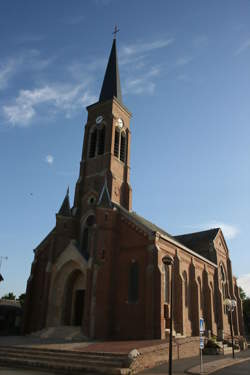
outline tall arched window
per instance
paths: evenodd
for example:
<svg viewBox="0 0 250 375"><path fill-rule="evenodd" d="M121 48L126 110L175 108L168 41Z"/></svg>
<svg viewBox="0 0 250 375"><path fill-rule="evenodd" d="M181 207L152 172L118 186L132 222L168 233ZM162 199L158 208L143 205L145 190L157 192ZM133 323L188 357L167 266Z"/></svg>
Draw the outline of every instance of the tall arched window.
<svg viewBox="0 0 250 375"><path fill-rule="evenodd" d="M94 215L90 215L87 219L84 226L82 234L81 245L81 251L86 260L88 260L90 255L90 248L91 242L90 244L91 238L91 230L93 226L95 223L95 219Z"/></svg>
<svg viewBox="0 0 250 375"><path fill-rule="evenodd" d="M223 302L227 297L227 287L226 276L224 268L222 264L220 266L220 271L221 287ZM228 312L226 311L226 307L224 304L224 313Z"/></svg>
<svg viewBox="0 0 250 375"><path fill-rule="evenodd" d="M117 157L119 157L119 150L120 136L120 132L118 128L116 128L115 131L115 135L114 150L114 155Z"/></svg>
<svg viewBox="0 0 250 375"><path fill-rule="evenodd" d="M198 277L198 285L199 291L200 305L200 309L203 314L204 308L204 300L202 290L202 283L200 277Z"/></svg>
<svg viewBox="0 0 250 375"><path fill-rule="evenodd" d="M114 150L114 155L123 162L127 161L126 160L126 153L127 143L126 139L127 139L125 131L122 131L117 127L115 130Z"/></svg>
<svg viewBox="0 0 250 375"><path fill-rule="evenodd" d="M126 134L125 132L121 132L120 147L120 160L123 162L125 162L126 158Z"/></svg>
<svg viewBox="0 0 250 375"><path fill-rule="evenodd" d="M185 270L183 273L184 289L184 294L185 306L188 307L188 299L189 295L188 288L188 284L187 273Z"/></svg>
<svg viewBox="0 0 250 375"><path fill-rule="evenodd" d="M104 126L98 130L98 155L102 155L104 153L105 149L105 126Z"/></svg>
<svg viewBox="0 0 250 375"><path fill-rule="evenodd" d="M89 158L92 158L98 155L102 155L104 153L105 149L105 125L101 124L103 125L98 125L98 130L95 126L91 131L89 141Z"/></svg>
<svg viewBox="0 0 250 375"><path fill-rule="evenodd" d="M132 303L136 303L138 301L139 297L139 269L138 262L136 261L132 261L129 268L129 274L128 297L128 302Z"/></svg>
<svg viewBox="0 0 250 375"><path fill-rule="evenodd" d="M95 157L96 150L97 138L97 130L95 127L91 133L90 134L89 154L90 159L91 158Z"/></svg>

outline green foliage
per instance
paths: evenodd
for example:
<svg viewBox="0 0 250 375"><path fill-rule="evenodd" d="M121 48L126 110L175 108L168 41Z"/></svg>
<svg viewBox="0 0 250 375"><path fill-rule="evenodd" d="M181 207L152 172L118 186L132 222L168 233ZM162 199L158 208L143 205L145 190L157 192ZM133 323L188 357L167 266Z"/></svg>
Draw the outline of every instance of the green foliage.
<svg viewBox="0 0 250 375"><path fill-rule="evenodd" d="M243 300L243 313L245 329L247 335L250 335L250 298L245 298L247 299Z"/></svg>
<svg viewBox="0 0 250 375"><path fill-rule="evenodd" d="M25 293L21 293L23 294L19 295L18 299L22 308L24 305L26 294Z"/></svg>
<svg viewBox="0 0 250 375"><path fill-rule="evenodd" d="M247 297L245 291L244 292L243 288L239 287L240 294L240 298L242 299L243 302Z"/></svg>
<svg viewBox="0 0 250 375"><path fill-rule="evenodd" d="M2 299L12 300L16 300L16 296L11 292L9 292L9 293L3 296Z"/></svg>
<svg viewBox="0 0 250 375"><path fill-rule="evenodd" d="M206 344L206 348L214 348L219 349L220 347L218 344L214 339L214 338L210 339L209 339Z"/></svg>

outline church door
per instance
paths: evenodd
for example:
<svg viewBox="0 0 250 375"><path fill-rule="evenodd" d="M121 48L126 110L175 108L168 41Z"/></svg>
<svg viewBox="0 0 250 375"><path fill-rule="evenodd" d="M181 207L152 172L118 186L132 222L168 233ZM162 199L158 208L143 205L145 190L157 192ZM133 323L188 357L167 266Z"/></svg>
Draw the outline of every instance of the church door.
<svg viewBox="0 0 250 375"><path fill-rule="evenodd" d="M76 290L74 312L74 325L77 326L81 326L84 312L85 293L85 290L81 289L82 290Z"/></svg>

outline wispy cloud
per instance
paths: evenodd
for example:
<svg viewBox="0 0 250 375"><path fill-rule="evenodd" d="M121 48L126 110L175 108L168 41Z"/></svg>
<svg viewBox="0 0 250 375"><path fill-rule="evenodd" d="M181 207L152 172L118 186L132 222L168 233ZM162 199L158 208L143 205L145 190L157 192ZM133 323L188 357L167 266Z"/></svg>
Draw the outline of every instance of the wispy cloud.
<svg viewBox="0 0 250 375"><path fill-rule="evenodd" d="M7 122L14 126L26 126L30 125L32 119L38 114L42 114L43 106L46 105L46 116L53 115L59 111L65 114L67 118L71 117L74 111L81 106L89 104L95 100L96 98L85 89L85 85L69 85L55 84L53 85L48 85L30 90L20 90L18 95L11 104L3 106L3 114Z"/></svg>
<svg viewBox="0 0 250 375"><path fill-rule="evenodd" d="M188 64L194 59L190 57L182 57L180 58L176 61L176 65L179 66L183 66Z"/></svg>
<svg viewBox="0 0 250 375"><path fill-rule="evenodd" d="M244 52L250 48L250 38L248 39L242 43L240 47L236 50L235 55L238 55Z"/></svg>
<svg viewBox="0 0 250 375"><path fill-rule="evenodd" d="M189 230L194 232L195 231L207 230L216 228L220 228L222 230L223 234L227 240L229 240L233 239L239 234L239 230L237 226L220 221L214 220L201 224L193 225L188 225L185 227L190 229Z"/></svg>
<svg viewBox="0 0 250 375"><path fill-rule="evenodd" d="M161 39L150 42L139 42L132 44L123 45L121 48L120 56L121 64L123 64L129 61L131 61L127 59L130 58L134 56L142 55L146 53L150 52L154 50L163 48L167 47L173 43L175 39L171 38L167 38L165 39Z"/></svg>
<svg viewBox="0 0 250 375"><path fill-rule="evenodd" d="M30 49L23 51L17 55L7 58L0 63L0 90L4 89L8 87L13 77L17 74L24 72L29 71L29 73L43 70L49 66L55 59L55 57L43 58L38 50L34 49Z"/></svg>
<svg viewBox="0 0 250 375"><path fill-rule="evenodd" d="M8 85L9 81L15 72L16 71L16 67L17 65L13 59L8 59L8 60L1 64L0 67L0 90L1 90L5 89Z"/></svg>
<svg viewBox="0 0 250 375"><path fill-rule="evenodd" d="M47 164L52 165L54 161L54 157L50 154L48 154L45 159L46 163L49 163Z"/></svg>
<svg viewBox="0 0 250 375"><path fill-rule="evenodd" d="M150 70L139 76L134 77L134 78L130 77L125 80L125 86L124 93L137 94L151 94L154 92L155 88L155 84L152 79L160 74L160 68L156 66L155 66L150 69Z"/></svg>
<svg viewBox="0 0 250 375"><path fill-rule="evenodd" d="M42 41L44 38L44 36L43 35L29 34L24 34L15 37L15 41L19 44L33 43Z"/></svg>
<svg viewBox="0 0 250 375"><path fill-rule="evenodd" d="M249 298L250 296L250 273L242 275L237 279L237 281L238 286L241 286L244 291L247 295Z"/></svg>
<svg viewBox="0 0 250 375"><path fill-rule="evenodd" d="M234 225L228 224L224 222L218 221L212 221L203 226L203 229L216 228L221 228L222 231L226 239L229 240L234 239L239 233L239 229Z"/></svg>

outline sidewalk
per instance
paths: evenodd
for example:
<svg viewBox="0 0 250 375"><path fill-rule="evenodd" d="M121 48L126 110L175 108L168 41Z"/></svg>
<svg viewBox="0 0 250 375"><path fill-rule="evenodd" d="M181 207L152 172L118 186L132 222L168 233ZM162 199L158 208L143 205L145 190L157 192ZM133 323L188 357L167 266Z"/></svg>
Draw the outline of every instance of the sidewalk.
<svg viewBox="0 0 250 375"><path fill-rule="evenodd" d="M236 354L236 355L234 360L231 355L203 355L204 369L204 374L208 374L218 370L227 366L233 365L233 364L242 362L243 361L250 360L250 349L243 351ZM182 375L187 373L192 374L200 374L200 357L193 357L191 358L182 359L173 361L173 375ZM151 369L144 370L142 373L150 375L156 374L159 375L168 375L168 363L165 364L161 365Z"/></svg>

